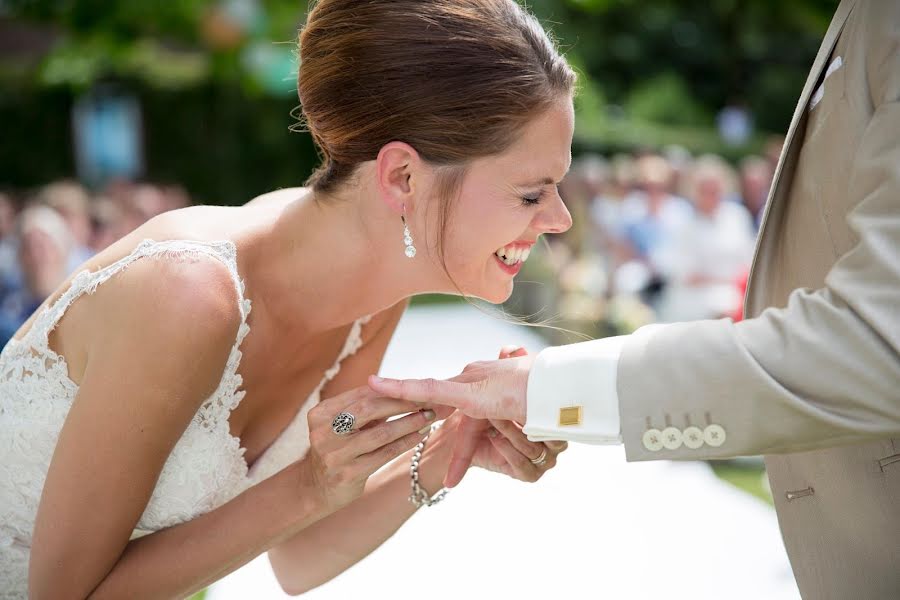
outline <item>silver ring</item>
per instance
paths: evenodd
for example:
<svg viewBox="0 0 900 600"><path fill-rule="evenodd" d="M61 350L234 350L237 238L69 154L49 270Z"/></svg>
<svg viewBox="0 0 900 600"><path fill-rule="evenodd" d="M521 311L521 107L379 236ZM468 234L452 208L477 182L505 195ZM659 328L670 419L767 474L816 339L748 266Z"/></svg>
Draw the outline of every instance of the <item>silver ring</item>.
<svg viewBox="0 0 900 600"><path fill-rule="evenodd" d="M351 433L355 422L355 416L348 412L341 412L332 420L332 429L335 434L343 436Z"/></svg>
<svg viewBox="0 0 900 600"><path fill-rule="evenodd" d="M536 458L530 460L531 463L536 466L543 466L547 461L548 452L546 446L544 446L540 455Z"/></svg>

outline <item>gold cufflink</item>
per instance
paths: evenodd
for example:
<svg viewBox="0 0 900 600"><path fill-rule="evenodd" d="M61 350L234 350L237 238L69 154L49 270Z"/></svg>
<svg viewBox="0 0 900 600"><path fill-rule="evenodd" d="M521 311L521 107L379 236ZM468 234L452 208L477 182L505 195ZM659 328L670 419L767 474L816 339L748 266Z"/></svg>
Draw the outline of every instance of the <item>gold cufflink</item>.
<svg viewBox="0 0 900 600"><path fill-rule="evenodd" d="M559 409L559 426L573 426L582 424L583 410L583 406L573 406L571 407L564 407Z"/></svg>

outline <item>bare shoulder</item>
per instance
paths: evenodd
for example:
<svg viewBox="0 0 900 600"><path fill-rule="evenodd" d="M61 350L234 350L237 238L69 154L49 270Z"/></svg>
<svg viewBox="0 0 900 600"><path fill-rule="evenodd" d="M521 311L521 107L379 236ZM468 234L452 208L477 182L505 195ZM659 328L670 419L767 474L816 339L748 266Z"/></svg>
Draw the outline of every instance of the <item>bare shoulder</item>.
<svg viewBox="0 0 900 600"><path fill-rule="evenodd" d="M186 258L160 257L146 257L137 261L98 288L87 318L91 333L88 337L87 351L89 364L99 360L127 371L137 368L145 370L139 378L154 377L166 378L168 385L178 385L182 377L193 379L204 390L217 381L236 337L241 318L236 283L227 266L215 257L200 255Z"/></svg>
<svg viewBox="0 0 900 600"><path fill-rule="evenodd" d="M136 260L101 285L80 306L82 310L81 333L85 335L88 356L77 394L67 415L53 455L36 518L30 566L31 584L41 590L40 597L60 597L61 590L50 587L64 581L69 596L86 597L103 580L124 553L131 533L147 505L167 458L200 408L218 386L241 322L237 287L227 266L215 256L203 254L195 257L149 256Z"/></svg>
<svg viewBox="0 0 900 600"><path fill-rule="evenodd" d="M309 192L309 188L301 187L293 187L291 188L284 188L265 193L254 198L245 204L245 206L264 207L262 206L274 208L286 205L293 201L300 199Z"/></svg>

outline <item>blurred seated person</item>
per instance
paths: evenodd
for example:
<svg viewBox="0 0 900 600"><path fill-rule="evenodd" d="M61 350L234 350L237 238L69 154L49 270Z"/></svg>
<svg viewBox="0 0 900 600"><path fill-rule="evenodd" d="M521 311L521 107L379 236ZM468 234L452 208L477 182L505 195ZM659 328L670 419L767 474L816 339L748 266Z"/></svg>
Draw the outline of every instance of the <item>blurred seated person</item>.
<svg viewBox="0 0 900 600"><path fill-rule="evenodd" d="M681 231L690 223L693 211L689 202L672 192L673 170L667 160L658 155L648 154L636 159L637 188L624 200L622 208L622 235L631 255L618 270L614 285L617 291L627 293L640 292L644 300L651 304L655 303L666 282L668 268L664 253Z"/></svg>
<svg viewBox="0 0 900 600"><path fill-rule="evenodd" d="M7 282L19 280L18 273L18 264L16 254L17 243L15 234L17 209L15 201L11 193L0 191L0 289L7 287Z"/></svg>
<svg viewBox="0 0 900 600"><path fill-rule="evenodd" d="M73 180L63 180L46 185L41 188L37 195L37 200L55 210L63 219L71 234L72 242L72 249L69 255L68 269L70 273L94 255L94 251L89 247L92 231L90 216L90 196L83 186Z"/></svg>
<svg viewBox="0 0 900 600"><path fill-rule="evenodd" d="M20 215L19 228L18 262L22 275L22 281L20 287L8 291L0 303L0 342L4 345L27 319L66 278L71 271L70 264L74 240L65 220L53 208L40 204L35 204L26 208Z"/></svg>
<svg viewBox="0 0 900 600"><path fill-rule="evenodd" d="M773 171L769 161L759 156L752 155L743 159L740 164L740 200L753 218L755 231L758 231L760 222L772 181Z"/></svg>
<svg viewBox="0 0 900 600"><path fill-rule="evenodd" d="M127 233L123 227L122 211L118 204L108 197L101 196L94 199L90 207L91 235L89 245L92 251L96 253L100 252Z"/></svg>
<svg viewBox="0 0 900 600"><path fill-rule="evenodd" d="M736 187L734 171L720 157L709 155L697 159L686 181L688 195L694 203L695 212L691 219L670 241L670 245L661 253L660 262L669 279L660 310L660 318L665 321L678 321L713 318L732 315L741 306L742 298L739 282L749 267L755 243L755 231L750 214L742 204L726 200Z"/></svg>

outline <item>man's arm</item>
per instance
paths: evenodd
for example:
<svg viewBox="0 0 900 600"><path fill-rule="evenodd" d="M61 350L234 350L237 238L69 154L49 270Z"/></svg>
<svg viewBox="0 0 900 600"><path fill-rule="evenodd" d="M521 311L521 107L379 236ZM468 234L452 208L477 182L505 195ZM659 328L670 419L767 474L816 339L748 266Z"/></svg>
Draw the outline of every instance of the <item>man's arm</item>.
<svg viewBox="0 0 900 600"><path fill-rule="evenodd" d="M627 338L589 342L596 345L597 358L593 365L574 347L548 349L549 360L539 356L529 378L528 429L538 440L554 437L603 443L611 433L622 435L629 460L720 458L741 455L794 452L900 435L900 143L896 134L900 129L900 36L897 14L869 20L882 29L884 55L868 57L868 76L874 111L854 156L848 189L858 197L848 219L860 242L837 261L819 290L795 290L784 308L766 310L758 317L735 324L726 320L665 325ZM590 419L610 412L611 395L595 393L583 386L574 396L552 395L558 376L586 380L593 376L586 370L614 362L620 430L607 417L599 431ZM669 424L682 434L692 425L702 432L712 424L722 428L714 439L670 443L660 434ZM559 426L558 417L560 407L582 404L583 425ZM620 357L609 344L622 345ZM897 13L897 5L879 7Z"/></svg>

